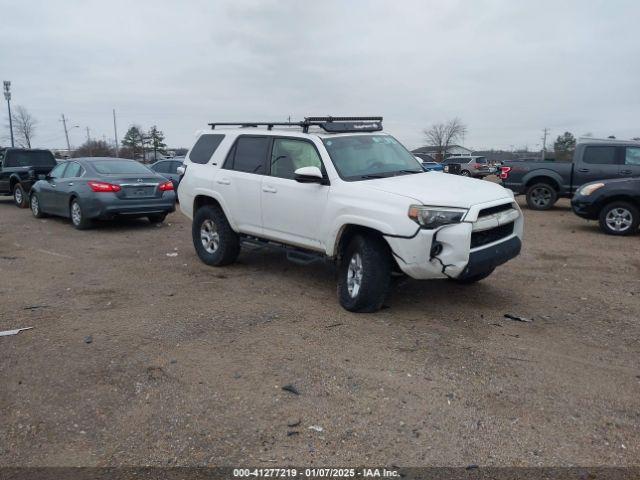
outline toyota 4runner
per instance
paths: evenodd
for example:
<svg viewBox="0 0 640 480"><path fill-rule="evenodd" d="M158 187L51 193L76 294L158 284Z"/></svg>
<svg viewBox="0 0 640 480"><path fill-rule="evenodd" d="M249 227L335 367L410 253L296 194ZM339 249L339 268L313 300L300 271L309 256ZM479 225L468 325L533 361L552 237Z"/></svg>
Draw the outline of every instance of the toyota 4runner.
<svg viewBox="0 0 640 480"><path fill-rule="evenodd" d="M511 191L495 183L425 171L414 156L393 137L382 132L382 117L307 117L304 121L292 123L211 123L212 130L202 132L186 157L179 194L181 210L192 220L192 238L198 256L207 265L222 266L235 262L243 242L285 248L290 259L306 263L318 258L334 260L338 267L338 295L341 305L349 311L372 312L382 307L394 271L419 279L447 278L462 283L473 283L490 275L495 268L520 254L524 219Z"/></svg>

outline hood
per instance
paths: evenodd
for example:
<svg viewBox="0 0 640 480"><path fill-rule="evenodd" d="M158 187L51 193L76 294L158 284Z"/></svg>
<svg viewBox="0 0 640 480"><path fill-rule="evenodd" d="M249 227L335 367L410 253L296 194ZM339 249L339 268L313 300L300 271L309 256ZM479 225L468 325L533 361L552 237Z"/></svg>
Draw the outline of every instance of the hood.
<svg viewBox="0 0 640 480"><path fill-rule="evenodd" d="M362 187L382 191L411 198L424 205L455 207L460 208L468 208L475 205L504 198L509 199L513 198L512 192L495 183L488 181L469 178L451 174L431 172L419 173L386 178L366 180L362 181Z"/></svg>

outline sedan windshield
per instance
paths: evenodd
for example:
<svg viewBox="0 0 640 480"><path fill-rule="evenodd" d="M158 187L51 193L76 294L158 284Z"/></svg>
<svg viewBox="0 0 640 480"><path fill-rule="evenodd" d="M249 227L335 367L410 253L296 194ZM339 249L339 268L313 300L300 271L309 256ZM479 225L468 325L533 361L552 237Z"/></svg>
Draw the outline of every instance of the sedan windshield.
<svg viewBox="0 0 640 480"><path fill-rule="evenodd" d="M322 139L324 144L341 178L348 180L359 180L386 177L405 174L420 173L424 170L416 158L393 137L386 135L354 135Z"/></svg>
<svg viewBox="0 0 640 480"><path fill-rule="evenodd" d="M149 175L152 172L146 167L136 161L126 160L104 160L100 161L91 162L96 171L101 174L111 175L116 174Z"/></svg>

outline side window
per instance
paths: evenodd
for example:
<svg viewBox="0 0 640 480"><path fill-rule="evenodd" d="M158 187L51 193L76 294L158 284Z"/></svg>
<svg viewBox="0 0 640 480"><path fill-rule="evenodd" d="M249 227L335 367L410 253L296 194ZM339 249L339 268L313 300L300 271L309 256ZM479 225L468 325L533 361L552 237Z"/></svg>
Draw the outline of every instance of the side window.
<svg viewBox="0 0 640 480"><path fill-rule="evenodd" d="M53 178L62 178L64 171L66 168L69 162L64 162L59 164L51 170L50 175Z"/></svg>
<svg viewBox="0 0 640 480"><path fill-rule="evenodd" d="M294 173L298 168L310 166L314 166L322 169L322 163L317 151L313 144L307 141L281 138L274 139L271 157L271 175L277 177L288 179L294 179Z"/></svg>
<svg viewBox="0 0 640 480"><path fill-rule="evenodd" d="M177 169L181 164L182 166L182 162L178 161L172 161L171 163L171 167L169 173L176 174L177 174Z"/></svg>
<svg viewBox="0 0 640 480"><path fill-rule="evenodd" d="M67 168L64 173L64 178L75 178L80 176L80 174L82 167L76 162L70 162Z"/></svg>
<svg viewBox="0 0 640 480"><path fill-rule="evenodd" d="M225 168L250 173L265 174L264 167L266 162L270 141L270 137L240 136L237 140L225 163Z"/></svg>
<svg viewBox="0 0 640 480"><path fill-rule="evenodd" d="M162 161L153 166L153 170L158 173L169 173L169 163L171 162Z"/></svg>
<svg viewBox="0 0 640 480"><path fill-rule="evenodd" d="M218 147L224 138L224 135L220 134L203 134L198 140L192 149L189 155L190 162L201 164L207 164Z"/></svg>
<svg viewBox="0 0 640 480"><path fill-rule="evenodd" d="M600 165L616 164L616 147L612 146L587 146L584 153L583 158L584 163L593 164L602 164Z"/></svg>
<svg viewBox="0 0 640 480"><path fill-rule="evenodd" d="M628 165L640 166L640 147L627 147L625 155L625 164Z"/></svg>

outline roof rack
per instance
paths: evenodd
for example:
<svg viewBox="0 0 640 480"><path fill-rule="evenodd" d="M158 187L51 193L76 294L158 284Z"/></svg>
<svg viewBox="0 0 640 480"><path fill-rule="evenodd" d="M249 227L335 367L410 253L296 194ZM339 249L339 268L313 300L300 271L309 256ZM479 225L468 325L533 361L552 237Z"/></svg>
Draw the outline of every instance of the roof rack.
<svg viewBox="0 0 640 480"><path fill-rule="evenodd" d="M231 126L250 127L267 126L267 130L272 130L274 126L283 126L298 127L302 128L303 133L308 133L310 126L318 126L327 132L332 133L342 133L358 131L367 132L381 131L383 117L379 116L361 117L337 117L327 116L325 117L305 117L304 121L296 122L217 122L208 124L214 129L218 126Z"/></svg>

